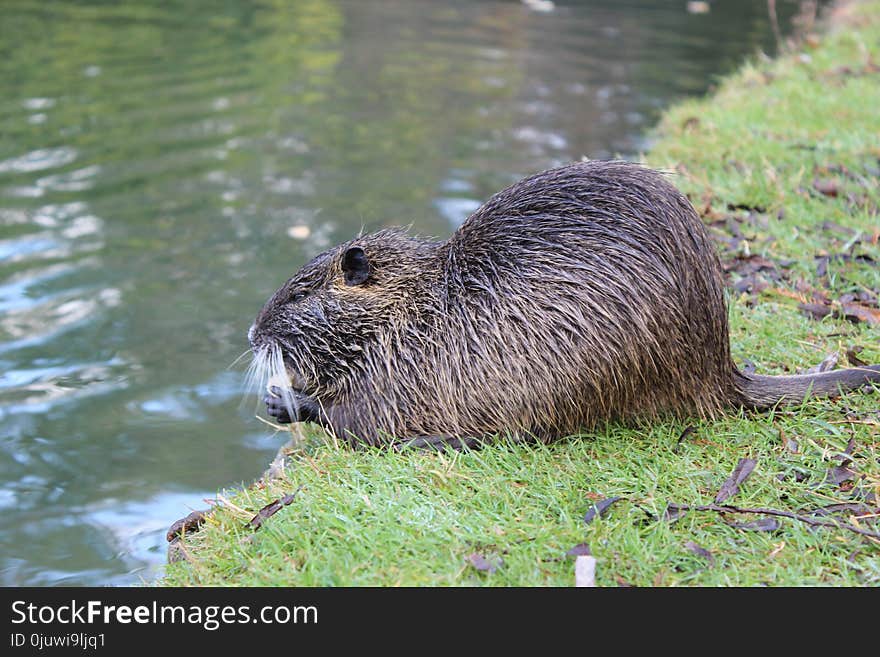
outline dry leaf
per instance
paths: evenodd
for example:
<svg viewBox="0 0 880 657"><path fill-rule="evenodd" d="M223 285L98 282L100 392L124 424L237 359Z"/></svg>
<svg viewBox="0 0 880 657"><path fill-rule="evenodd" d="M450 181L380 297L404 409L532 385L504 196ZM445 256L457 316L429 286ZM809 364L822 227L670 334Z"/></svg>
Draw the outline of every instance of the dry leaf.
<svg viewBox="0 0 880 657"><path fill-rule="evenodd" d="M584 517L584 521L587 525L594 520L597 516L604 516L611 505L622 498L616 495L615 497L604 499L593 505L587 512Z"/></svg>
<svg viewBox="0 0 880 657"><path fill-rule="evenodd" d="M774 546L774 549L768 554L768 558L772 559L776 557L784 548L786 544L783 540L778 545Z"/></svg>
<svg viewBox="0 0 880 657"><path fill-rule="evenodd" d="M861 346L852 346L845 351L848 363L853 367L863 367L868 366L868 363L862 360L857 355L862 352L864 348Z"/></svg>
<svg viewBox="0 0 880 657"><path fill-rule="evenodd" d="M804 374L815 374L833 370L838 361L838 354L834 352L828 355L818 364L805 370Z"/></svg>
<svg viewBox="0 0 880 657"><path fill-rule="evenodd" d="M710 551L703 547L692 541L688 541L685 545L687 549L696 555L705 559L710 567L714 565L714 557Z"/></svg>
<svg viewBox="0 0 880 657"><path fill-rule="evenodd" d="M841 306L841 313L846 320L857 322L862 321L872 325L876 325L880 324L880 309L856 303L843 303Z"/></svg>
<svg viewBox="0 0 880 657"><path fill-rule="evenodd" d="M683 441L690 436L695 433L696 430L694 426L687 426L681 433L672 452L677 454L679 450Z"/></svg>
<svg viewBox="0 0 880 657"><path fill-rule="evenodd" d="M738 463L730 477L723 483L715 499L715 504L720 504L737 493L739 490L739 485L745 481L750 475L756 464L756 460L743 458Z"/></svg>
<svg viewBox="0 0 880 657"><path fill-rule="evenodd" d="M174 522L169 528L166 534L166 539L169 543L177 538L184 533L192 533L198 531L206 519L207 514L212 510L209 509L193 511L185 517Z"/></svg>
<svg viewBox="0 0 880 657"><path fill-rule="evenodd" d="M820 320L830 314L831 314L832 310L830 307L823 304L815 303L799 303L798 308L806 315L814 319Z"/></svg>
<svg viewBox="0 0 880 657"><path fill-rule="evenodd" d="M501 560L497 558L497 563L494 563L487 559L482 554L474 553L468 556L468 560L474 568L482 572L487 572L490 574L494 573L501 564Z"/></svg>
<svg viewBox="0 0 880 657"><path fill-rule="evenodd" d="M663 519L670 522L674 521L685 515L688 509L687 508L683 508L673 503L669 503L666 508L663 515Z"/></svg>
<svg viewBox="0 0 880 657"><path fill-rule="evenodd" d="M830 179L815 179L813 182L813 187L820 193L826 196L833 197L837 197L839 193L839 186L836 180Z"/></svg>
<svg viewBox="0 0 880 657"><path fill-rule="evenodd" d="M591 556L591 551L587 543L579 543L567 551L565 555L578 557L579 556Z"/></svg>

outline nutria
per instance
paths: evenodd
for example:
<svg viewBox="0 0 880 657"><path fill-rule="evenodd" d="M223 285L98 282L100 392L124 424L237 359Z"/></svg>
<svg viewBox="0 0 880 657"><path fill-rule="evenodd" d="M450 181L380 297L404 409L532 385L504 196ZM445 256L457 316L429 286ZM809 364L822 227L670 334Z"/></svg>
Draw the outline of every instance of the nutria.
<svg viewBox="0 0 880 657"><path fill-rule="evenodd" d="M588 429L603 421L637 421L666 415L712 417L729 408L765 409L816 395L834 395L880 379L880 366L794 376L757 376L739 372L730 355L727 313L719 258L697 213L687 199L659 173L632 163L595 161L572 164L533 175L500 192L471 215L447 241L414 238L402 229L386 229L359 237L324 252L303 267L267 301L247 334L255 357L251 377L282 374L291 386L264 397L269 413L281 422L315 421L354 444L463 445L498 435L547 440Z"/></svg>

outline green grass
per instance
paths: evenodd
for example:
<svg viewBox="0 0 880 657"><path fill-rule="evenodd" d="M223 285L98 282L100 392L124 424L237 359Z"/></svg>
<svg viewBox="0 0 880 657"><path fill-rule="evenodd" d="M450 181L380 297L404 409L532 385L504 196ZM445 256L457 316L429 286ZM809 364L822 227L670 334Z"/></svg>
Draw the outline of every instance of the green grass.
<svg viewBox="0 0 880 657"><path fill-rule="evenodd" d="M598 585L880 585L880 542L839 528L816 528L785 518L775 532L761 532L732 527L717 512L690 512L672 524L660 518L668 503L709 504L740 458L754 458L758 465L728 504L802 512L872 493L880 498L880 407L877 391L758 415L733 414L716 421L671 421L636 430L613 426L546 446L500 444L478 451L450 454L347 449L316 433L292 453L283 476L225 496L201 531L184 538L188 559L169 565L160 585L523 585L573 585L574 561L564 553L578 543L587 542L597 560ZM757 295L732 295L730 314L734 358L755 362L759 372L777 373L815 365L828 354L861 345L861 359L880 363L880 327L828 317L820 322L798 312L796 298L820 289L830 300L847 293L880 292L879 206L880 202L880 72L880 2L859 2L844 26L830 31L819 44L772 62L752 63L723 83L713 97L673 107L661 123L648 162L680 173L674 179L709 219L733 215L750 239L738 249L789 262L788 276ZM261 507L301 486L297 498L254 531L244 525ZM875 261L831 261L825 278L818 277L814 255L851 248ZM851 439L854 479L839 485L825 479ZM624 498L587 526L582 516L596 500L613 496ZM467 558L475 552L500 565L493 573L476 570ZM814 179L833 179L840 191L835 198L816 192ZM859 231L858 239L821 228L826 220ZM689 550L689 541L711 551L713 563ZM840 520L871 529L870 520L840 516ZM745 523L761 516L732 516L727 519ZM696 428L676 449L684 427Z"/></svg>

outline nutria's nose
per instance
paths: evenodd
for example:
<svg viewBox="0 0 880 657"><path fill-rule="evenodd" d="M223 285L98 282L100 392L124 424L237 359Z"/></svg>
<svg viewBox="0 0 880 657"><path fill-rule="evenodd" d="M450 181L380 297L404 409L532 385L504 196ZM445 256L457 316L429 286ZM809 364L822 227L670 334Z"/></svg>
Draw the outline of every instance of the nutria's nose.
<svg viewBox="0 0 880 657"><path fill-rule="evenodd" d="M256 329L256 324L254 323L249 327L247 334L248 340L251 346L254 347L254 337Z"/></svg>

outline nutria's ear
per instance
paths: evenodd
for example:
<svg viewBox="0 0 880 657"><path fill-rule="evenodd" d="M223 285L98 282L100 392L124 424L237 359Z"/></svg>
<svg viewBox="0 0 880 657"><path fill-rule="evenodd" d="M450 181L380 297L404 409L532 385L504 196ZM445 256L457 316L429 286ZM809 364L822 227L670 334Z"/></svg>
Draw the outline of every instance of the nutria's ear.
<svg viewBox="0 0 880 657"><path fill-rule="evenodd" d="M369 261L364 251L361 247L354 246L347 249L342 258L342 268L344 275L345 284L349 286L359 285L365 282L369 277L371 268Z"/></svg>

